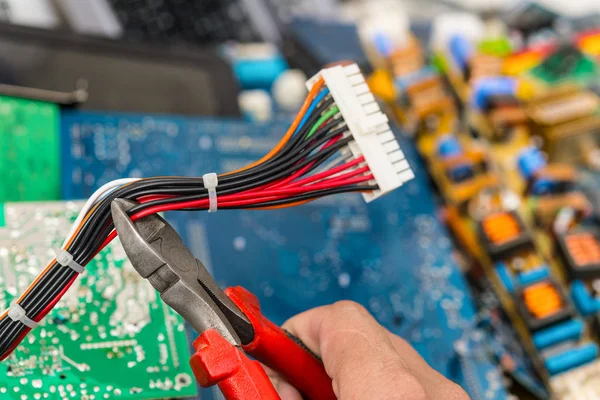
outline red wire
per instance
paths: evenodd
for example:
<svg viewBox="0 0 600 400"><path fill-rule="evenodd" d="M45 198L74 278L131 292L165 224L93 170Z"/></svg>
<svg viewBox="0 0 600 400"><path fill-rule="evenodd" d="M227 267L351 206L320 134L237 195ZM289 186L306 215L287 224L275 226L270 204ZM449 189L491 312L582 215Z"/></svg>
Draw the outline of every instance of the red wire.
<svg viewBox="0 0 600 400"><path fill-rule="evenodd" d="M69 289L75 281L77 279L77 275L68 282L68 283L59 293L41 312L34 320L34 321L38 322L42 320L55 306L58 302ZM30 328L26 328L21 335L19 335L9 349L0 357L0 361L4 360L7 357L11 354L14 350L22 341L31 329Z"/></svg>
<svg viewBox="0 0 600 400"><path fill-rule="evenodd" d="M290 187L282 189L264 190L258 194L256 193L241 193L233 195L223 195L219 201L219 205L232 207L258 204L267 201L283 199L291 195L308 193L314 190L321 190L334 188L368 181L373 179L373 175L368 175L361 177L341 180L343 176L338 177L327 184L327 180L319 184L314 184L304 187ZM162 205L151 207L131 216L131 220L135 221L146 216L161 212L186 208L193 208L204 209L208 207L209 203L209 199L196 200ZM95 254L96 254L112 241L116 236L116 232L114 229L105 240ZM356 175L355 170L347 174Z"/></svg>
<svg viewBox="0 0 600 400"><path fill-rule="evenodd" d="M354 176L368 172L369 168L365 166L329 179L325 179L317 184L313 182L335 174L352 167L365 160L360 158L295 182L289 186L282 188L266 190L256 193L248 191L238 194L221 196L219 205L232 207L259 204L267 201L284 199L292 195L309 193L318 190L323 190L365 182L373 179L372 174L358 177ZM148 208L132 216L132 222L149 215L164 211L186 208L207 208L209 204L208 199L204 199L185 202L168 204ZM42 311L37 317L37 321L43 319L54 307L72 285L77 277L76 275ZM94 254L94 257L116 237L117 233L113 230ZM0 360L6 358L18 345L26 335L29 330L25 330ZM144 201L174 197L165 195L143 196Z"/></svg>
<svg viewBox="0 0 600 400"><path fill-rule="evenodd" d="M175 198L178 196L174 195L146 195L140 197L135 200L139 202L140 203L145 203L150 201L167 199L171 198Z"/></svg>
<svg viewBox="0 0 600 400"><path fill-rule="evenodd" d="M358 165L364 161L364 156L332 168L296 181L295 180L303 175L314 163L309 164L297 171L291 176L274 183L237 194L220 196L219 205L233 207L259 204L268 201L284 199L293 195L309 193L313 191L330 189L368 181L374 179L371 174L359 177L355 176L369 172L369 168L364 166L332 178L328 178L334 175ZM151 207L136 214L130 218L135 221L149 215L164 211L186 208L209 208L209 199L203 199ZM37 318L38 322L44 318L55 306L75 281L77 277L75 275L61 291L42 311ZM148 195L135 199L141 203L178 197L171 195ZM94 257L116 237L117 233L113 230L94 254ZM30 329L26 329L0 360L8 356L24 338ZM318 151L325 149L339 140L343 136L340 134L323 145Z"/></svg>
<svg viewBox="0 0 600 400"><path fill-rule="evenodd" d="M334 175L353 167L364 161L364 156L330 169L299 180L295 180L302 176L313 166L314 162L298 170L289 177L267 185L237 194L220 196L219 205L231 207L253 205L275 200L284 199L297 194L304 194L313 191L330 189L368 181L373 179L372 174L356 177L356 176L369 172L369 168L365 166L332 178L328 178ZM186 208L208 208L209 204L208 199L203 199L151 207L136 214L131 217L132 222L149 215L164 211ZM59 293L41 312L37 317L38 322L44 318L56 305L77 279L75 275ZM178 196L170 195L148 195L135 199L141 203L165 199L174 199ZM1 356L0 360L5 359L19 345L30 330L28 327L10 347L6 353ZM118 235L114 229L94 254L93 258ZM339 134L314 151L321 151L329 147L342 138L343 134ZM321 126L325 125L328 121L324 121Z"/></svg>
<svg viewBox="0 0 600 400"><path fill-rule="evenodd" d="M360 174L369 172L370 170L368 166L363 166L365 167L358 168L345 174L325 180L330 183L337 182L344 182L347 178L358 175ZM371 179L374 179L372 173L371 175Z"/></svg>
<svg viewBox="0 0 600 400"><path fill-rule="evenodd" d="M282 186L293 181L304 174L308 170L314 165L314 161L306 166L297 171L289 177L271 185L273 188ZM331 139L320 148L315 151L320 151L332 145L336 142L341 139L342 135L341 133Z"/></svg>
<svg viewBox="0 0 600 400"><path fill-rule="evenodd" d="M359 164L364 161L364 156L354 160L340 165L336 167L330 169L310 176L301 180L294 182L292 182L290 186L294 187L297 186L302 186L312 182L318 181L333 175L355 166ZM369 167L364 167L360 169L363 173L369 171ZM355 172L352 176L357 175ZM326 180L329 182L331 180Z"/></svg>
<svg viewBox="0 0 600 400"><path fill-rule="evenodd" d="M22 341L25 337L31 330L30 328L26 328L17 338L5 353L0 357L0 361L1 361L7 358Z"/></svg>

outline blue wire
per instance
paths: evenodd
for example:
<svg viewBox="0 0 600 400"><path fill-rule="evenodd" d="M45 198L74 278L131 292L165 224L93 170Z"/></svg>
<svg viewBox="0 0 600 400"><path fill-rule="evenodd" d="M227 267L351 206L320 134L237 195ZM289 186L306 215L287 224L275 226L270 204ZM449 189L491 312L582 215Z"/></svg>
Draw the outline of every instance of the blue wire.
<svg viewBox="0 0 600 400"><path fill-rule="evenodd" d="M302 128L306 121L312 113L316 107L323 99L329 92L329 88L324 88L319 94L319 95L314 98L312 102L295 131L294 135Z"/></svg>

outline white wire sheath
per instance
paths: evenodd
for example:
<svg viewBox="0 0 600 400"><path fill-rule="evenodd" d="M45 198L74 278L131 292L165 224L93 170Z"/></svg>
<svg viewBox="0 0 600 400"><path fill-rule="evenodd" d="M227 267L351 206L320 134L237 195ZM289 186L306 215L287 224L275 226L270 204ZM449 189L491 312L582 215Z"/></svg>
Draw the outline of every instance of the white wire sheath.
<svg viewBox="0 0 600 400"><path fill-rule="evenodd" d="M71 237L75 232L87 213L94 205L97 201L117 188L123 185L140 180L142 178L122 178L109 182L102 186L87 200L67 235L62 247L65 247L67 243Z"/></svg>

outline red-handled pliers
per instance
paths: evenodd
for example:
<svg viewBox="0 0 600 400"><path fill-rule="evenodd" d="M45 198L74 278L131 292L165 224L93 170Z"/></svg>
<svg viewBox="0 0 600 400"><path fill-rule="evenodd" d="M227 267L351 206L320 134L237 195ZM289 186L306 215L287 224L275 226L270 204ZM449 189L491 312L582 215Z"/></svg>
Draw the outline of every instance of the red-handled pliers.
<svg viewBox="0 0 600 400"><path fill-rule="evenodd" d="M201 386L206 387L218 385L227 400L280 399L271 382L261 365L247 357L245 353L276 371L310 400L335 400L331 380L326 373L321 360L308 349L300 340L262 316L257 298L242 287L230 287L223 292L200 261L196 259L184 244L174 228L158 215L149 216L133 222L127 212L138 203L117 198L112 204L112 217L121 242L134 268L158 290L163 301L183 317L200 335L194 342L195 353L190 360L191 367Z"/></svg>

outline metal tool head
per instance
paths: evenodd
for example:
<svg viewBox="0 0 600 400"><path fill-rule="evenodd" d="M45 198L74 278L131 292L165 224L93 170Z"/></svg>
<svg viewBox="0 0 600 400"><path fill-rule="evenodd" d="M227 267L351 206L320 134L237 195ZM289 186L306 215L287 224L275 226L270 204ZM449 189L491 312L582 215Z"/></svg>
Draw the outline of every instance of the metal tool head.
<svg viewBox="0 0 600 400"><path fill-rule="evenodd" d="M253 328L246 316L224 293L201 262L193 256L173 227L158 215L151 215L134 222L126 212L138 204L130 200L116 199L110 204L114 225L124 249L134 268L158 290L162 299L179 314L199 333L212 329L216 330L227 340L236 346L252 342L254 335Z"/></svg>

